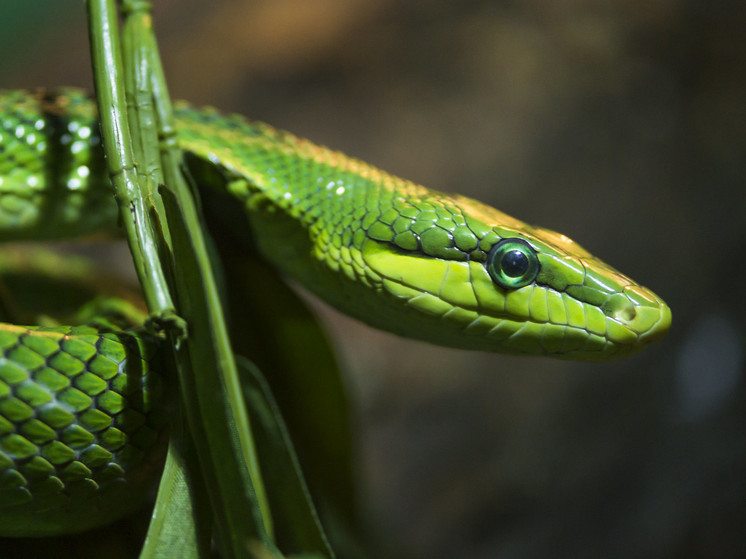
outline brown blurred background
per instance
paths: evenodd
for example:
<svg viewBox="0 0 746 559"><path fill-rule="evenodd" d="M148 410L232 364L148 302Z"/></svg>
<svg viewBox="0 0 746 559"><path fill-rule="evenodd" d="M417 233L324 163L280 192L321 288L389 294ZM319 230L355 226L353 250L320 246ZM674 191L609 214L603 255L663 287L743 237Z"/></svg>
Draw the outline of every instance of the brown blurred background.
<svg viewBox="0 0 746 559"><path fill-rule="evenodd" d="M156 3L155 21L173 96L262 119L434 188L475 196L517 217L561 231L663 296L674 310L674 325L668 339L630 360L602 365L514 358L442 349L376 332L329 311L322 310L345 367L359 435L359 479L367 523L393 556L421 559L469 558L604 557L706 558L746 556L746 386L744 377L746 213L746 40L746 6L743 2L535 0L514 1L378 0L164 0ZM0 88L91 84L82 0L32 0L3 3L0 13Z"/></svg>

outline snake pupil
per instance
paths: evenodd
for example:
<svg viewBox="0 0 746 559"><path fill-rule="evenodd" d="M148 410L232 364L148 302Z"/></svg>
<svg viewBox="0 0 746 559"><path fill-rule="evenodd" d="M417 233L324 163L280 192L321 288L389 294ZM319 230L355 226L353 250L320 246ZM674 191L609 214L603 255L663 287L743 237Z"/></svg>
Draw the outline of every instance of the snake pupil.
<svg viewBox="0 0 746 559"><path fill-rule="evenodd" d="M505 238L492 247L487 259L486 266L488 272L495 283L505 289L515 289L526 286L535 280L540 270L540 265L538 257L534 249L524 240L520 238Z"/></svg>
<svg viewBox="0 0 746 559"><path fill-rule="evenodd" d="M521 250L515 249L506 253L503 257L501 263L502 270L507 276L515 278L519 277L526 273L529 266L528 257Z"/></svg>

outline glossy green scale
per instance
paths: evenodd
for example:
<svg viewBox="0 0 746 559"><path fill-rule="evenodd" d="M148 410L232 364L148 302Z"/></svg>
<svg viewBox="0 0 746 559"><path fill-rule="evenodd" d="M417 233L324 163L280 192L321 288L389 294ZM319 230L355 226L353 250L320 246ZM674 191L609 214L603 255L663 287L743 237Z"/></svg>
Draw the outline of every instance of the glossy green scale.
<svg viewBox="0 0 746 559"><path fill-rule="evenodd" d="M433 191L267 125L179 103L175 108L177 144L184 154L184 169L199 188L203 206L238 238L248 239L271 264L345 313L391 332L445 346L517 354L588 360L626 357L664 336L670 326L671 311L658 296L597 259L564 235L525 223L472 199ZM100 344L70 341L91 332L40 332L5 325L3 331L13 343L0 347L0 389L4 390L0 486L28 500L31 516L61 513L48 495L74 478L100 498L108 476L127 480L132 466L117 449L157 447L159 429L147 419L160 405L150 396L142 402L152 407L138 409L127 391L130 375L109 377L97 368L106 357ZM116 209L104 164L93 104L85 94L75 90L0 93L0 239L62 238L116 230ZM0 533L19 533L22 522L1 516ZM118 360L118 371L146 362L137 354ZM44 336L54 335L60 350L44 356ZM107 333L100 336L132 336L143 341L142 334ZM126 418L146 417L145 428ZM80 507L77 497L59 507ZM81 519L75 526L90 526L97 521ZM54 523L38 522L50 533Z"/></svg>
<svg viewBox="0 0 746 559"><path fill-rule="evenodd" d="M164 385L166 372L159 355L159 341L141 331L121 332L103 332L93 326L30 328L0 324L0 500L0 535L34 536L81 531L108 522L132 511L152 487L164 456L170 402L165 398Z"/></svg>
<svg viewBox="0 0 746 559"><path fill-rule="evenodd" d="M95 119L95 108L81 91L62 96L31 95L27 92L11 91L0 94L0 228L3 240L22 239L48 239L65 238L97 232L112 232L116 230L117 210L106 176L98 126Z"/></svg>
<svg viewBox="0 0 746 559"><path fill-rule="evenodd" d="M197 111L182 103L176 109L178 144L188 153L195 176L227 184L230 194L243 202L254 241L272 263L342 311L381 329L443 345L508 353L548 355L562 358L598 360L629 355L667 332L671 311L656 295L600 261L566 236L542 228L530 226L479 202L461 196L438 193L274 128L208 109ZM496 282L486 264L492 249L502 241L511 239L530 247L536 258L533 280L525 285L510 286ZM605 302L617 295L617 309Z"/></svg>

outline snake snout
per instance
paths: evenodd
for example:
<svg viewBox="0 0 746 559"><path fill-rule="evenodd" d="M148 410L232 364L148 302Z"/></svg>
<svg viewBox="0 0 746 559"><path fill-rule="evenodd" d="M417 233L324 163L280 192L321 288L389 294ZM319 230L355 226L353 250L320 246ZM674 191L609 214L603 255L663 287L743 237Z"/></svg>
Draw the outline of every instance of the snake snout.
<svg viewBox="0 0 746 559"><path fill-rule="evenodd" d="M610 298L603 308L605 314L621 324L633 335L627 342L636 345L645 345L659 340L668 332L671 322L671 310L661 298L647 288L637 285L628 285L623 290ZM624 343L622 339L613 341Z"/></svg>

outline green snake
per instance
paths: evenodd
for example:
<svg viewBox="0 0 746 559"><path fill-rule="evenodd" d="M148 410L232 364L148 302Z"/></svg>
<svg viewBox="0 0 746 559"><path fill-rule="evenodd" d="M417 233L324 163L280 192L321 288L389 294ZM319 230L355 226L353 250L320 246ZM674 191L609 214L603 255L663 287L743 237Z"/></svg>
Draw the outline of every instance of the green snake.
<svg viewBox="0 0 746 559"><path fill-rule="evenodd" d="M200 188L201 197L239 237L247 239L269 263L341 311L380 329L441 345L468 349L582 360L603 360L628 356L662 337L669 328L672 313L660 298L596 258L566 236L547 229L531 226L477 201L458 195L439 193L391 175L365 163L266 125L179 103L175 109L177 142L184 155L184 168ZM0 535L47 535L83 530L110 521L132 509L162 458L166 414L162 386L168 367L158 342L140 329L119 329L99 324L45 327L0 324ZM117 209L106 173L94 102L83 92L71 89L54 92L0 92L0 239L9 240L70 238L103 232L117 233Z"/></svg>

